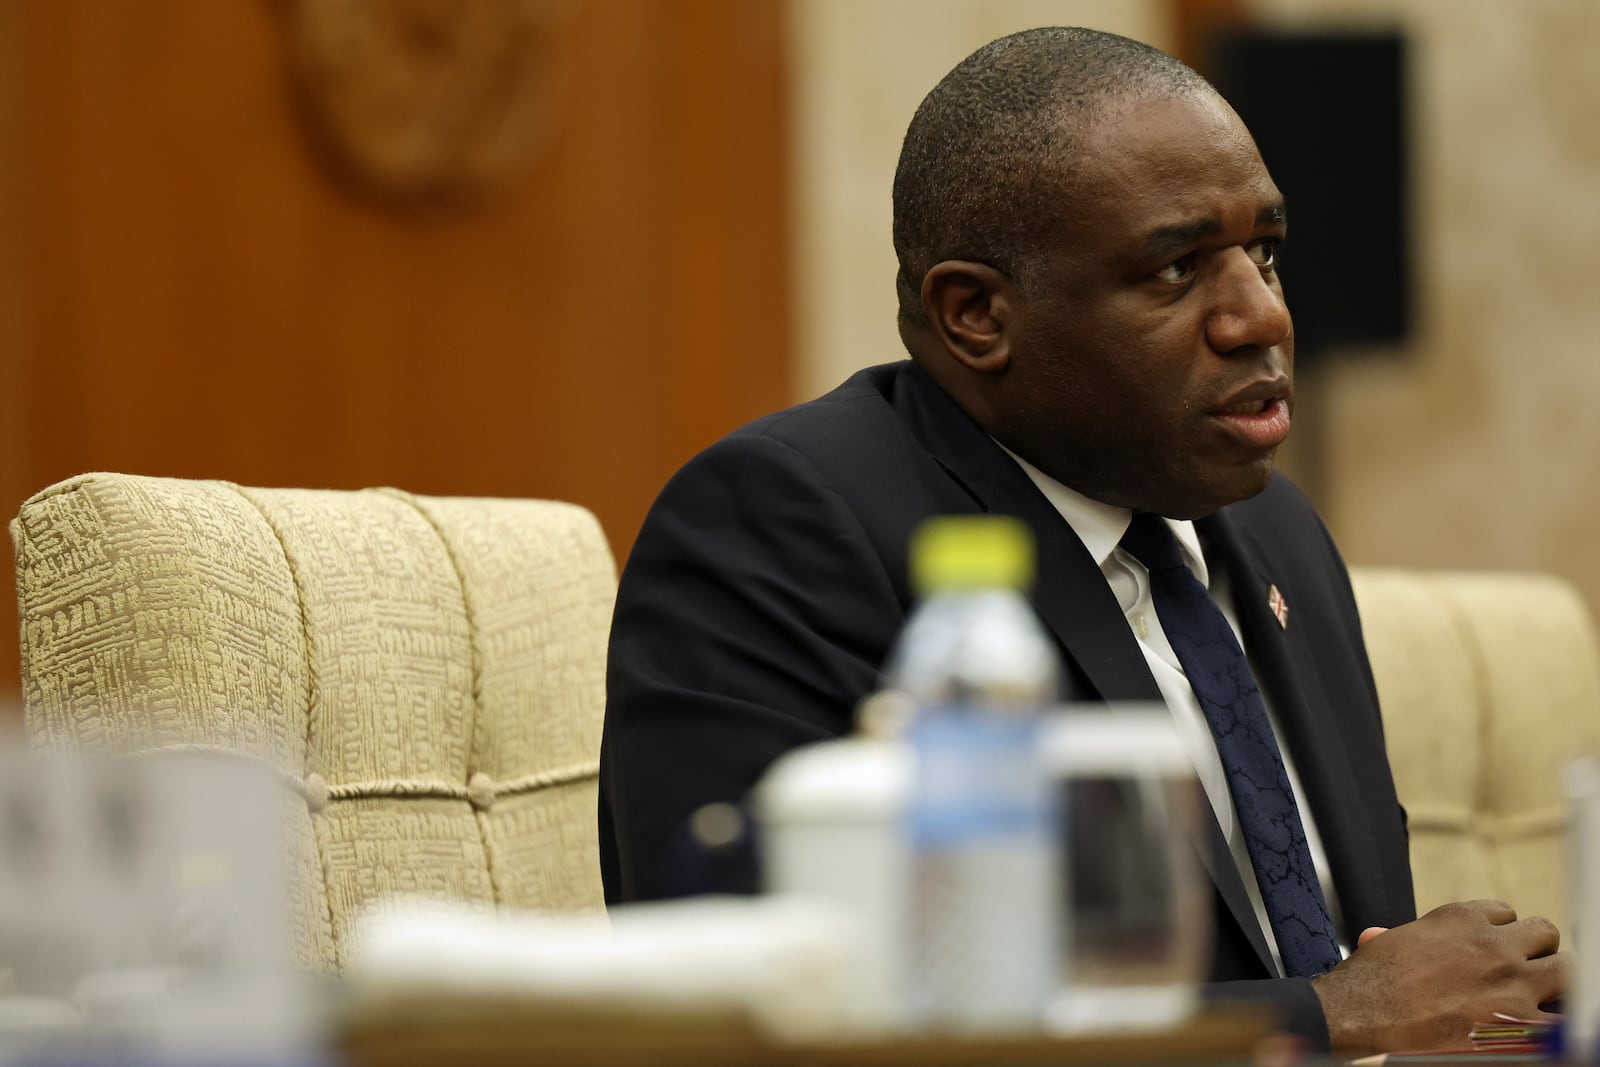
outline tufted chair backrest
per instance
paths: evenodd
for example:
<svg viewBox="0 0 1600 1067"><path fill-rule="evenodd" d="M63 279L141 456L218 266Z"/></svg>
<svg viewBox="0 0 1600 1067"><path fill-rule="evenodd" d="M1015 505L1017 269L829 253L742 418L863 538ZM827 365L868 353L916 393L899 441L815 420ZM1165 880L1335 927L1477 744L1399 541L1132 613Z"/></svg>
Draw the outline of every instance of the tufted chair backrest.
<svg viewBox="0 0 1600 1067"><path fill-rule="evenodd" d="M288 784L289 825L297 838L295 957L305 966L337 971L344 959L354 910L388 893L418 892L521 907L567 910L601 908L595 817L606 636L616 582L610 553L594 516L574 505L541 501L418 497L387 488L355 492L247 488L225 483L89 473L29 498L13 523L22 639L22 678L29 733L36 743L90 750L212 749L272 764Z"/></svg>
<svg viewBox="0 0 1600 1067"><path fill-rule="evenodd" d="M1562 768L1577 755L1600 755L1600 644L1590 615L1572 585L1548 575L1355 568L1352 575L1384 717L1388 751L1400 799L1408 811L1412 865L1419 912L1453 900L1494 897L1508 901L1522 914L1544 914L1569 931L1573 910L1566 896Z"/></svg>

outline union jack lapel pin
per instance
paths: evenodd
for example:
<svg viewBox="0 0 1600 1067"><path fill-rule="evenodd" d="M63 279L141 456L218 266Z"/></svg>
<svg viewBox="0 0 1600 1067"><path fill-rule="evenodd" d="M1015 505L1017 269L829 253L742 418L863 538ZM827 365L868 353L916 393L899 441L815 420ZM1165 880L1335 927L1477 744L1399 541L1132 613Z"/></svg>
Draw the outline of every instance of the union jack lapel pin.
<svg viewBox="0 0 1600 1067"><path fill-rule="evenodd" d="M1267 602L1269 609L1277 620L1281 628L1286 630L1288 623L1289 607L1286 600L1276 585L1272 583L1269 587Z"/></svg>

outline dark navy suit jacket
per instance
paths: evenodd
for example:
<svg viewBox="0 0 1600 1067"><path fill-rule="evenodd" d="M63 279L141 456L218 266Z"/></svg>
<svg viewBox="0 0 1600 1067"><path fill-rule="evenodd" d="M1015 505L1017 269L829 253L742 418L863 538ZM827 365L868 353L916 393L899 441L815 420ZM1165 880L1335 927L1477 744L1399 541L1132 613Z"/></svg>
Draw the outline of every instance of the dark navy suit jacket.
<svg viewBox="0 0 1600 1067"><path fill-rule="evenodd" d="M599 820L602 869L608 903L673 895L670 855L690 814L706 802L740 802L773 760L797 745L849 733L856 704L879 682L879 671L912 605L906 551L913 527L931 515L988 512L1018 516L1031 527L1039 553L1034 605L1061 645L1071 700L1160 701L1160 692L1094 558L1023 471L915 364L904 361L863 370L823 398L758 420L695 456L667 485L649 513L621 577L610 645ZM1275 476L1265 492L1196 523L1209 558L1226 567L1251 665L1270 697L1326 848L1350 945L1365 926L1396 926L1415 917L1406 830L1387 762L1377 699L1347 572L1322 522L1287 478ZM1201 848L1216 887L1217 934L1211 995L1267 999L1280 1006L1292 1028L1325 1047L1328 1038L1317 997L1306 979L1278 979L1240 877L1213 817ZM1289 625L1282 628L1266 604L1274 583L1290 606Z"/></svg>

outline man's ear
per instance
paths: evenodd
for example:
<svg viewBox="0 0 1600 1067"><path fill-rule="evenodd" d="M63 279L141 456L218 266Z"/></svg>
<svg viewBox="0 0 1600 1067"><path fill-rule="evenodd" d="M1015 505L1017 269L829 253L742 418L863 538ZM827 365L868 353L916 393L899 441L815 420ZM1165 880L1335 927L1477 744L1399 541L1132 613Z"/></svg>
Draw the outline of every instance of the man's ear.
<svg viewBox="0 0 1600 1067"><path fill-rule="evenodd" d="M922 306L934 332L950 355L967 368L982 373L995 373L1004 369L1009 361L1009 343L1015 305L1014 284L1006 274L985 264L971 261L947 260L934 265L924 276L921 289Z"/></svg>

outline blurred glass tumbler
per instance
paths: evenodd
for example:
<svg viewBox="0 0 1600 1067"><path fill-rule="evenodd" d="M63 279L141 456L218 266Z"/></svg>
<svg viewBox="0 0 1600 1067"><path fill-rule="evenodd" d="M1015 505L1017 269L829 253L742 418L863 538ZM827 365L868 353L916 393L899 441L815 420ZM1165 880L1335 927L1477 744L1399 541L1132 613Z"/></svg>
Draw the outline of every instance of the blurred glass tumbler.
<svg viewBox="0 0 1600 1067"><path fill-rule="evenodd" d="M1133 705L1102 711L1072 708L1050 720L1042 739L1046 767L1057 783L1066 817L1063 829L1067 877L1062 904L1065 971L1062 988L1046 1014L1046 1027L1058 1031L1150 1028L1173 1025L1193 1013L1210 946L1209 893L1198 853L1199 788L1193 765L1165 705Z"/></svg>

